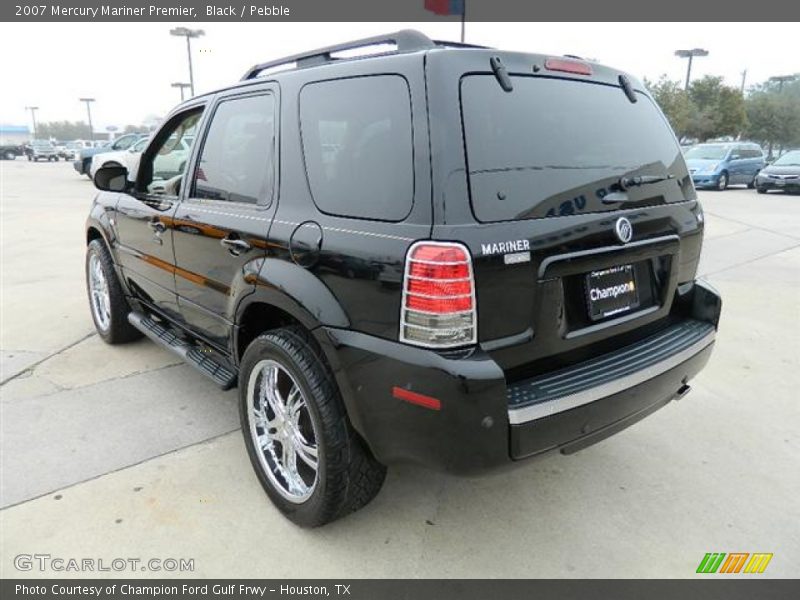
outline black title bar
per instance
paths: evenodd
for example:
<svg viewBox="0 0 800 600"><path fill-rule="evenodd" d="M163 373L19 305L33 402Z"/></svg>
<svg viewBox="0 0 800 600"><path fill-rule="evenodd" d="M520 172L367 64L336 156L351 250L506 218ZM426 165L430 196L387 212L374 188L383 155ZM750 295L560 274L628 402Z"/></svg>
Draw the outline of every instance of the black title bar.
<svg viewBox="0 0 800 600"><path fill-rule="evenodd" d="M145 598L156 600L212 599L217 600L299 598L310 600L483 600L490 598L509 600L540 598L550 600L594 600L598 599L629 600L685 600L689 598L708 600L780 600L799 597L800 589L797 580L723 579L711 576L706 579L680 580L294 580L148 580L82 580L78 579L14 580L0 580L0 596L5 600L26 598L31 599L74 600L87 598L104 599Z"/></svg>
<svg viewBox="0 0 800 600"><path fill-rule="evenodd" d="M565 2L521 0L395 0L233 0L229 2L214 0L4 0L0 5L0 21L53 22L86 21L117 22L193 21L248 22L263 21L305 22L320 21L343 22L366 22L375 21L406 22L443 20L458 21L462 19L461 7L466 6L465 20L478 22L527 21L535 22L556 21L627 22L656 21L701 21L713 23L743 21L797 21L800 16L800 3L783 0L760 0L757 6L738 0L664 0L660 2L645 2L641 0L572 0ZM603 32L608 36L625 36L625 28Z"/></svg>

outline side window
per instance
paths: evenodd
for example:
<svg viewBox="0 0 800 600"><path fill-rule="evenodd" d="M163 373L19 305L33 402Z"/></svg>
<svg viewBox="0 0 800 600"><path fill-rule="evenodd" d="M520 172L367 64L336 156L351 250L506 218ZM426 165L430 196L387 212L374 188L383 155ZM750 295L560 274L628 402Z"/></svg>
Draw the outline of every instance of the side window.
<svg viewBox="0 0 800 600"><path fill-rule="evenodd" d="M269 204L272 198L274 181L275 147L275 100L273 95L267 94L223 101L216 109L204 140L194 178L192 197L196 198L256 204Z"/></svg>
<svg viewBox="0 0 800 600"><path fill-rule="evenodd" d="M390 221L400 221L410 212L413 200L413 157L410 91L404 78L396 75L381 75L313 83L305 86L300 93L300 113L303 149L309 184L314 201L321 211L334 215Z"/></svg>
<svg viewBox="0 0 800 600"><path fill-rule="evenodd" d="M170 120L156 135L154 143L142 157L137 180L137 191L151 194L162 194L170 196L178 196L182 177L189 159L191 144L202 113L202 109L194 109Z"/></svg>

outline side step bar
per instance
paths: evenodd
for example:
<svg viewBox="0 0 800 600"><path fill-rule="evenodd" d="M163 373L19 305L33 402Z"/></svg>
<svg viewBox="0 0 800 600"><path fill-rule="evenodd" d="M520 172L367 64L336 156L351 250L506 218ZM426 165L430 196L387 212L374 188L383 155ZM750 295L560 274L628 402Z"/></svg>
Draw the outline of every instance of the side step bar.
<svg viewBox="0 0 800 600"><path fill-rule="evenodd" d="M162 325L142 314L137 312L132 312L127 316L130 323L150 339L179 356L187 363L211 379L224 390L230 389L236 385L238 374L198 348L180 338L169 328Z"/></svg>

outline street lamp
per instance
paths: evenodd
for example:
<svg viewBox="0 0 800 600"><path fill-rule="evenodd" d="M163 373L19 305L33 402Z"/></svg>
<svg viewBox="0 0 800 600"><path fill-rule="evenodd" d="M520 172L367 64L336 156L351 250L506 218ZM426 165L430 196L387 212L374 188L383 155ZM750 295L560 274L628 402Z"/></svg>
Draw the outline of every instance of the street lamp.
<svg viewBox="0 0 800 600"><path fill-rule="evenodd" d="M685 84L685 90L688 90L691 74L692 62L694 57L703 57L708 56L709 53L706 49L695 48L690 50L679 50L675 51L675 55L682 58L688 58L687 72Z"/></svg>
<svg viewBox="0 0 800 600"><path fill-rule="evenodd" d="M37 106L26 106L25 109L30 111L32 116L33 128L33 139L37 139L37 130L36 117L35 112L40 108Z"/></svg>
<svg viewBox="0 0 800 600"><path fill-rule="evenodd" d="M177 82L173 82L172 84L171 82L171 87L180 89L181 101L182 103L184 100L184 89L187 88L191 87L189 83Z"/></svg>
<svg viewBox="0 0 800 600"><path fill-rule="evenodd" d="M190 41L193 38L197 38L204 35L204 31L199 29L194 30L184 27L179 27L170 30L170 35L181 37L186 37L189 72L189 84L191 95L194 96L194 83L193 76L192 59Z"/></svg>
<svg viewBox="0 0 800 600"><path fill-rule="evenodd" d="M784 82L789 82L794 81L797 77L797 75L785 75L781 76L774 76L769 78L769 81L774 82L779 82L779 93L782 92Z"/></svg>
<svg viewBox="0 0 800 600"><path fill-rule="evenodd" d="M94 98L79 98L79 101L86 103L87 111L91 140L94 141L94 133L91 114L91 109L90 107L92 102L96 102Z"/></svg>

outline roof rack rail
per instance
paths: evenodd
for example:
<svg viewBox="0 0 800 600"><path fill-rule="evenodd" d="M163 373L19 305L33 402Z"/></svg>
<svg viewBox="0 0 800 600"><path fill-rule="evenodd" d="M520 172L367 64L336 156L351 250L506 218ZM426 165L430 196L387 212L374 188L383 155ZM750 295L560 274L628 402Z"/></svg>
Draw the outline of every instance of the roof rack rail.
<svg viewBox="0 0 800 600"><path fill-rule="evenodd" d="M491 49L491 47L481 45L459 42L443 40L434 40L433 42L436 46L453 48L456 49L460 48L469 49Z"/></svg>
<svg viewBox="0 0 800 600"><path fill-rule="evenodd" d="M393 53L405 53L434 48L437 44L419 31L409 29L372 37L351 41L258 64L249 69L241 79L243 81L256 78L263 71L272 68L293 63L299 68L321 65L335 60L330 54L370 46L386 44L394 44L397 48Z"/></svg>

